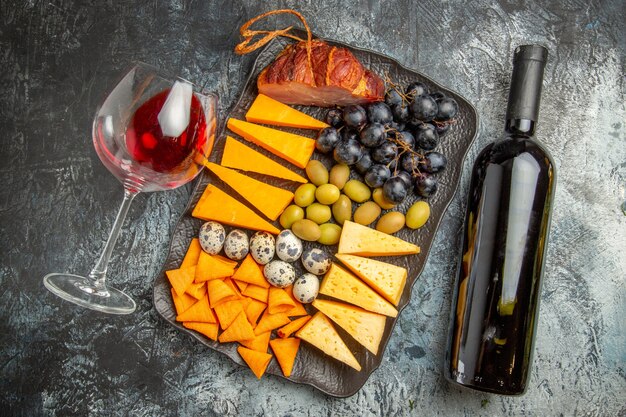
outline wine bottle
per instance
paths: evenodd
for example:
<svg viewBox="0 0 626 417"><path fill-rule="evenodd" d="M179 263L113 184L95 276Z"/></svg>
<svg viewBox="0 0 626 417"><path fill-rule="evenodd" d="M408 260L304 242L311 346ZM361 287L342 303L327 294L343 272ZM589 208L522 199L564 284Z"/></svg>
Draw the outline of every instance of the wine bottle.
<svg viewBox="0 0 626 417"><path fill-rule="evenodd" d="M538 115L543 75L548 53L545 48L537 45L523 45L515 50L506 118L504 138L490 144L479 154L473 168L463 232L462 250L454 290L444 376L449 380L467 387L500 394L517 395L524 393L529 380L546 250L555 185L555 167L551 156L534 138Z"/></svg>

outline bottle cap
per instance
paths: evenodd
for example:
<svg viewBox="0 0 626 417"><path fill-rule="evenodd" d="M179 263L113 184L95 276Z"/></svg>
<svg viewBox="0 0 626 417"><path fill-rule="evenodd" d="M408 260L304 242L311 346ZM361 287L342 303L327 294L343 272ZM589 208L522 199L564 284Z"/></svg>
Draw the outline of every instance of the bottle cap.
<svg viewBox="0 0 626 417"><path fill-rule="evenodd" d="M516 48L513 60L513 67L506 118L508 120L515 120L524 119L537 122L538 117L539 107L544 69L548 55L548 50L544 47L537 45L523 45Z"/></svg>

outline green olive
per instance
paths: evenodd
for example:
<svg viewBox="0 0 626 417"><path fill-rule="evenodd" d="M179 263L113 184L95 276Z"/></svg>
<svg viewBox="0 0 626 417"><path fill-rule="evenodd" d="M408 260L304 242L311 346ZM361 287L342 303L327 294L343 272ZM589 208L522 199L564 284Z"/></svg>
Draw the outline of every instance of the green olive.
<svg viewBox="0 0 626 417"><path fill-rule="evenodd" d="M323 164L323 163L317 160L310 160L306 167L306 173L311 182L317 186L323 185L328 183L329 177L329 173L327 169Z"/></svg>
<svg viewBox="0 0 626 417"><path fill-rule="evenodd" d="M332 206L332 213L335 220L339 225L343 225L346 220L350 220L352 215L352 202L347 196L342 194L338 199Z"/></svg>
<svg viewBox="0 0 626 417"><path fill-rule="evenodd" d="M416 229L422 227L427 221L430 215L430 208L429 204L425 201L416 201L408 210L406 214L406 226L412 229Z"/></svg>
<svg viewBox="0 0 626 417"><path fill-rule="evenodd" d="M303 207L307 207L315 201L315 196L316 186L311 183L307 183L299 186L296 190L294 194L294 201L298 206Z"/></svg>
<svg viewBox="0 0 626 417"><path fill-rule="evenodd" d="M292 224L292 231L295 235L301 239L308 241L317 241L321 236L321 231L320 226L314 222L310 220L306 219L300 219Z"/></svg>
<svg viewBox="0 0 626 417"><path fill-rule="evenodd" d="M382 216L379 220L376 225L376 230L380 231L384 233L391 234L395 233L400 230L404 226L405 222L405 216L399 212L395 211L393 212L389 212Z"/></svg>
<svg viewBox="0 0 626 417"><path fill-rule="evenodd" d="M368 201L363 204L357 208L354 214L354 222L364 225L368 225L372 223L379 216L381 212L381 208L376 203L372 201Z"/></svg>
<svg viewBox="0 0 626 417"><path fill-rule="evenodd" d="M382 188L376 188L373 193L373 200L383 209L387 210L392 208L395 207L395 204L387 201L384 197Z"/></svg>
<svg viewBox="0 0 626 417"><path fill-rule="evenodd" d="M318 203L314 203L306 208L306 218L313 221L318 224L324 223L330 220L331 216L331 210L329 206Z"/></svg>
<svg viewBox="0 0 626 417"><path fill-rule="evenodd" d="M317 242L326 245L334 245L338 243L340 238L342 229L339 225L330 223L326 223L321 225L320 224L321 235Z"/></svg>
<svg viewBox="0 0 626 417"><path fill-rule="evenodd" d="M328 205L332 204L336 202L340 195L340 191L335 185L331 184L323 184L317 188L315 193L315 197L319 203Z"/></svg>
<svg viewBox="0 0 626 417"><path fill-rule="evenodd" d="M367 185L358 180L352 179L347 182L343 188L343 192L353 201L358 203L362 203L370 199L371 191Z"/></svg>
<svg viewBox="0 0 626 417"><path fill-rule="evenodd" d="M300 207L296 205L289 205L283 212L280 217L279 221L281 225L284 229L289 229L295 221L299 220L304 218L304 210Z"/></svg>
<svg viewBox="0 0 626 417"><path fill-rule="evenodd" d="M330 173L330 178L329 182L334 185L340 190L344 187L349 178L350 174L350 169L347 165L341 164L336 164L331 168Z"/></svg>

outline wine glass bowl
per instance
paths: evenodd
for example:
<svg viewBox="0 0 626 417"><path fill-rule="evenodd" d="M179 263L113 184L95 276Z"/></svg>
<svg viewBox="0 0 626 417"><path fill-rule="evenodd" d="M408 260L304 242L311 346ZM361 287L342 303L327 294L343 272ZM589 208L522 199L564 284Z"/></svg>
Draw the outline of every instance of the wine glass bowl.
<svg viewBox="0 0 626 417"><path fill-rule="evenodd" d="M152 66L137 62L122 78L108 95L96 113L93 124L93 141L96 152L105 166L124 185L124 198L100 258L88 276L60 273L47 274L43 279L44 285L53 293L64 299L85 307L112 314L130 314L137 306L130 296L105 284L108 262L131 202L137 193L173 189L193 180L201 171L215 141L217 96L181 78L167 76Z"/></svg>

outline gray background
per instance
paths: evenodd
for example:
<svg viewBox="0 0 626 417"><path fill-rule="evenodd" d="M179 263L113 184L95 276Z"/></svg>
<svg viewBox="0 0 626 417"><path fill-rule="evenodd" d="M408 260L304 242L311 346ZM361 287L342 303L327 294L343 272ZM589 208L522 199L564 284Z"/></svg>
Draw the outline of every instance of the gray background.
<svg viewBox="0 0 626 417"><path fill-rule="evenodd" d="M624 72L626 10L623 1L479 1L320 2L142 1L50 1L0 1L0 415L278 415L366 415L626 415L626 290L626 217L619 208L626 197L626 160ZM411 304L402 312L382 364L359 393L348 399L332 399L309 387L295 385L273 376L258 382L251 373L168 326L152 309L151 283L165 259L170 236L191 191L191 184L171 192L140 195L134 202L110 266L110 282L130 293L138 303L137 313L119 318L76 307L46 292L40 280L51 271L88 272L99 253L121 200L122 188L98 160L90 140L91 117L104 94L131 60L138 59L160 66L216 91L221 97L222 117L240 92L253 58L233 55L240 24L264 10L296 6L317 34L383 53L461 93L477 107L481 120L480 135L466 159L460 190L446 213L424 272L415 285ZM461 390L443 381L442 367L457 243L471 164L480 149L501 133L514 46L536 41L550 48L538 134L557 162L558 182L531 384L525 397L508 398ZM288 21L278 18L267 23L281 25Z"/></svg>

